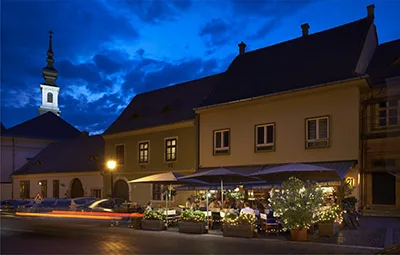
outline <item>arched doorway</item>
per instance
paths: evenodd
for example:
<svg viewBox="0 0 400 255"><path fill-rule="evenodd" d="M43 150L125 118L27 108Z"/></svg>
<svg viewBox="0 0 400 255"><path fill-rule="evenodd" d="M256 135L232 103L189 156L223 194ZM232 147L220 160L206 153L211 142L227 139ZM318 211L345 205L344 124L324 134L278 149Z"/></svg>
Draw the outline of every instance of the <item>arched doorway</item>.
<svg viewBox="0 0 400 255"><path fill-rule="evenodd" d="M71 198L82 197L84 196L84 190L81 181L77 178L76 178L72 180L71 185Z"/></svg>
<svg viewBox="0 0 400 255"><path fill-rule="evenodd" d="M125 180L119 179L121 180L116 181L114 185L114 196L117 198L121 198L129 201L129 188L128 184Z"/></svg>

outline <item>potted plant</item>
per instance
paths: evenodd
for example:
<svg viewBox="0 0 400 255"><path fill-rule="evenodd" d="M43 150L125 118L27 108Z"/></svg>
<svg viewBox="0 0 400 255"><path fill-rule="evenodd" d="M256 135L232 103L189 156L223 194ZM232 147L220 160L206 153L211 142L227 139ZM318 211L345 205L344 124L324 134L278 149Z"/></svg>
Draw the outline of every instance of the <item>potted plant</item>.
<svg viewBox="0 0 400 255"><path fill-rule="evenodd" d="M200 234L206 233L206 216L203 212L196 210L197 211L191 210L184 210L180 216L179 228L179 232L183 233L187 233Z"/></svg>
<svg viewBox="0 0 400 255"><path fill-rule="evenodd" d="M254 234L256 218L255 215L251 214L242 214L238 215L234 213L227 213L223 219L223 236L234 237L238 237L253 238Z"/></svg>
<svg viewBox="0 0 400 255"><path fill-rule="evenodd" d="M141 228L145 230L156 230L158 231L165 230L166 226L165 227L166 219L166 215L165 215L163 210L147 210L144 212L144 216L141 221Z"/></svg>
<svg viewBox="0 0 400 255"><path fill-rule="evenodd" d="M291 232L291 239L294 241L307 241L307 230L318 220L316 214L322 205L323 199L323 193L320 187L310 182L304 182L294 177L292 177L283 183L281 188L273 190L270 200L272 208L276 217L279 217L282 224L283 230L289 229Z"/></svg>
<svg viewBox="0 0 400 255"><path fill-rule="evenodd" d="M318 221L318 225L319 235L324 236L331 236L335 235L338 231L339 230L339 226L342 220L342 216L341 213L342 211L339 205L334 205L330 206L323 207L318 216L319 220Z"/></svg>

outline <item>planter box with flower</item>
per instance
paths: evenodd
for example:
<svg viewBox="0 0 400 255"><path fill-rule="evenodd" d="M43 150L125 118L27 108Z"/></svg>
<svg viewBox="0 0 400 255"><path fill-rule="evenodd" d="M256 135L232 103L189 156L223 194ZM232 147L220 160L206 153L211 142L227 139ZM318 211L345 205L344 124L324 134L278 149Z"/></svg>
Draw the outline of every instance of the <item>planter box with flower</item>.
<svg viewBox="0 0 400 255"><path fill-rule="evenodd" d="M307 241L307 231L312 225L318 221L317 214L322 205L323 199L323 193L321 188L310 182L304 182L292 176L288 181L283 182L281 189L274 189L270 199L272 208L276 216L279 217L284 231L288 229L291 231L291 239L294 241Z"/></svg>
<svg viewBox="0 0 400 255"><path fill-rule="evenodd" d="M238 237L253 238L254 234L256 218L254 215L250 214L242 214L238 216L238 215L233 213L229 213L227 214L226 214L223 220L223 236L230 237Z"/></svg>
<svg viewBox="0 0 400 255"><path fill-rule="evenodd" d="M206 216L203 212L199 211L189 210L184 210L180 216L179 227L179 232L183 233L202 234L207 232L206 229Z"/></svg>
<svg viewBox="0 0 400 255"><path fill-rule="evenodd" d="M327 206L321 210L318 216L319 218L318 227L319 235L322 236L331 236L335 235L338 231L340 227L340 223L342 222L342 218L341 209L338 205L333 205L331 206Z"/></svg>
<svg viewBox="0 0 400 255"><path fill-rule="evenodd" d="M144 212L144 216L141 221L141 228L145 230L153 230L158 231L165 230L166 228L165 223L166 225L166 217L163 210L159 210L155 211L151 210L147 210Z"/></svg>

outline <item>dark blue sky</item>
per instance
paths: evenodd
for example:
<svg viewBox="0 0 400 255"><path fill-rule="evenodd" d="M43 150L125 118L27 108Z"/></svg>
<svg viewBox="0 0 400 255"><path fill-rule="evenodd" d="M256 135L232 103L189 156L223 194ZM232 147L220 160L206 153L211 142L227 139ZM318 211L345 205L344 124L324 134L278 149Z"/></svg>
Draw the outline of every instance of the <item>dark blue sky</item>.
<svg viewBox="0 0 400 255"><path fill-rule="evenodd" d="M48 29L54 30L53 48L56 62L55 66L59 73L57 84L61 89L59 99L62 117L78 128L96 133L101 132L111 124L131 100L135 94L224 71L238 52L237 44L243 40L247 45L247 51L295 38L301 35L300 25L306 22L310 23L310 34L365 17L367 4L375 4L376 22L380 43L400 38L400 1L328 0L220 0L216 1L206 0L170 0L132 0L128 1L104 0L1 0L1 119L7 128L37 116L41 98L39 83L43 81L41 70L46 64L45 59L48 46Z"/></svg>

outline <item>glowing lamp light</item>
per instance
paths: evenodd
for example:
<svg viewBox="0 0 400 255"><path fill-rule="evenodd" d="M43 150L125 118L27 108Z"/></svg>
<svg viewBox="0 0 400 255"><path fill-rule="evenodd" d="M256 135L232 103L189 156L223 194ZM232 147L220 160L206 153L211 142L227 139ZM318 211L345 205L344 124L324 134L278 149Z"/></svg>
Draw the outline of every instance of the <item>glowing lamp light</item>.
<svg viewBox="0 0 400 255"><path fill-rule="evenodd" d="M238 187L233 190L236 192L240 191L239 190L239 187Z"/></svg>
<svg viewBox="0 0 400 255"><path fill-rule="evenodd" d="M109 160L107 163L107 165L108 169L113 170L115 169L117 164L116 165L116 161L112 160Z"/></svg>
<svg viewBox="0 0 400 255"><path fill-rule="evenodd" d="M38 185L41 186L42 184L41 180L40 182L39 180Z"/></svg>

